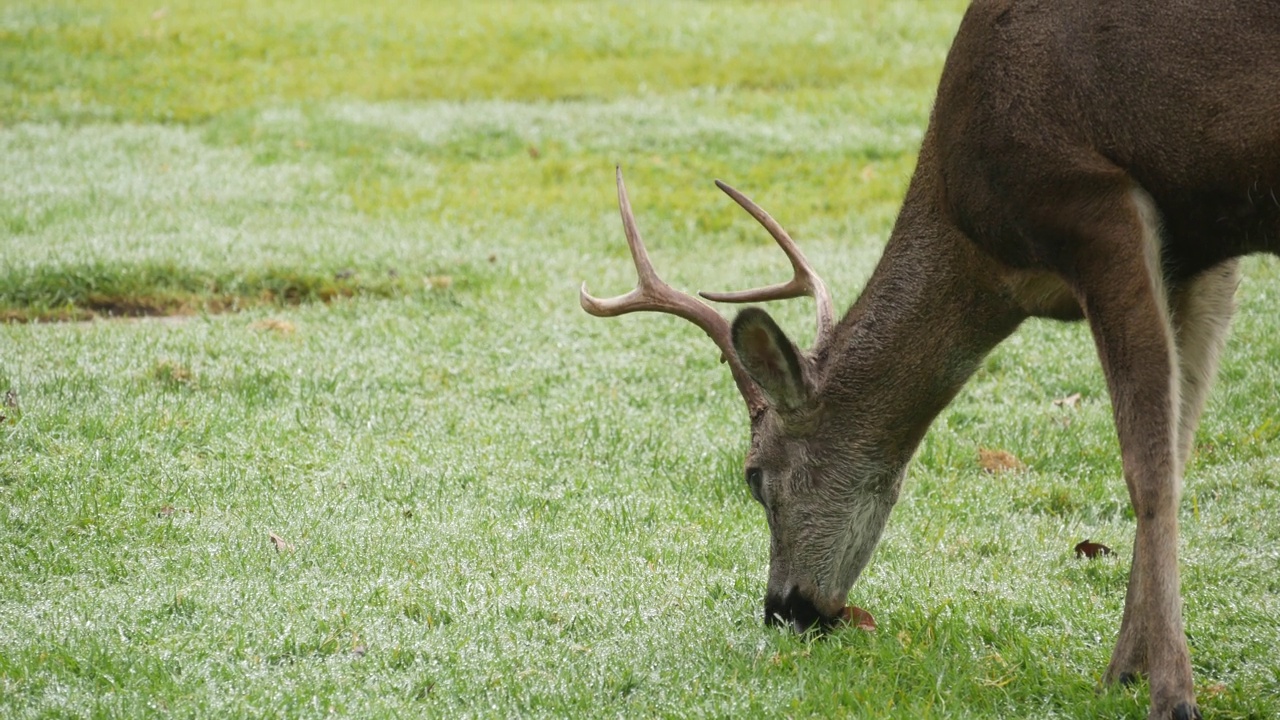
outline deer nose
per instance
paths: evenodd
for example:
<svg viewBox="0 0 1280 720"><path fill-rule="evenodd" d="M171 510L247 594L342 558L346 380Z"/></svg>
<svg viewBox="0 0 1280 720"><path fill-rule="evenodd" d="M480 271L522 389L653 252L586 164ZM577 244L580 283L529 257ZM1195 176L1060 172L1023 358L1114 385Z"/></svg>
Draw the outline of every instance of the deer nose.
<svg viewBox="0 0 1280 720"><path fill-rule="evenodd" d="M771 593L766 596L764 616L765 624L771 626L792 624L797 632L803 633L822 620L822 616L813 603L802 595L794 585L785 595Z"/></svg>
<svg viewBox="0 0 1280 720"><path fill-rule="evenodd" d="M780 626L790 623L790 617L784 601L777 596L770 595L765 598L764 617L765 626Z"/></svg>

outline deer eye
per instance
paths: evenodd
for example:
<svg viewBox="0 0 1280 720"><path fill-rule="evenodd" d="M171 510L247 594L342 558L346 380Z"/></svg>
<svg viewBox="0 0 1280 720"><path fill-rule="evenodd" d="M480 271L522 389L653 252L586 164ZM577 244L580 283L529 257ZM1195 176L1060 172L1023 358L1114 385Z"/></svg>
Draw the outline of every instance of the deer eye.
<svg viewBox="0 0 1280 720"><path fill-rule="evenodd" d="M758 503L764 504L762 488L763 477L763 473L761 469L757 467L752 467L746 469L746 481L752 495Z"/></svg>

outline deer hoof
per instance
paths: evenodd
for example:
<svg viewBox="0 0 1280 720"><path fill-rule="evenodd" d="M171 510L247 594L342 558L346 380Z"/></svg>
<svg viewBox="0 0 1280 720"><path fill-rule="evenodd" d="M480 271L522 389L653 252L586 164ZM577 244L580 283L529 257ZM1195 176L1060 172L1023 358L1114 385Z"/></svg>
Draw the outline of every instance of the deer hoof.
<svg viewBox="0 0 1280 720"><path fill-rule="evenodd" d="M1153 703L1153 707L1148 715L1148 720L1203 720L1201 713L1194 701L1183 701L1174 706L1172 711L1165 710L1163 711L1159 709L1158 704Z"/></svg>

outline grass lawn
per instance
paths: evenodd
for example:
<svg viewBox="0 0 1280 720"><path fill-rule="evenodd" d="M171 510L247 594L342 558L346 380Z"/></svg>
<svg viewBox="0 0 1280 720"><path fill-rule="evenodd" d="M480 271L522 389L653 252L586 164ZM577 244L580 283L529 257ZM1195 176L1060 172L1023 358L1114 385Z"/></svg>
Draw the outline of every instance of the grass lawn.
<svg viewBox="0 0 1280 720"><path fill-rule="evenodd" d="M924 440L879 551L849 599L874 613L880 628L817 639L762 627L768 531L740 476L748 421L728 373L701 332L669 317L589 318L576 303L582 280L599 296L624 292L634 281L613 196L613 164L624 164L638 220L661 273L677 288L734 289L784 279L787 264L762 230L710 184L718 176L751 195L790 228L845 305L875 265L906 186L942 60L964 6L957 0L591 2L548 0L406 3L311 0L139 3L117 0L0 1L0 320L0 638L0 717L449 717L752 716L1144 718L1146 687L1096 690L1120 622L1133 530L1104 383L1085 326L1031 321L993 354ZM1181 518L1185 612L1201 706L1213 718L1280 717L1280 326L1274 318L1280 262L1248 259L1239 313L1189 472ZM812 305L796 300L770 309L805 344L812 335ZM978 465L980 447L1012 452L1026 468L992 475ZM1086 562L1071 551L1084 538L1111 545L1117 555Z"/></svg>

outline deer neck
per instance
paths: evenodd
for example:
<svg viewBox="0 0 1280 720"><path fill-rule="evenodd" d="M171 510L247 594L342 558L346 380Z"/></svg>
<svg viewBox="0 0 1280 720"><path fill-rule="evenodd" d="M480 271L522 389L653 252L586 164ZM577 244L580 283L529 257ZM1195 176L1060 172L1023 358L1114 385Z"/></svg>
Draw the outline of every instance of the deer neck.
<svg viewBox="0 0 1280 720"><path fill-rule="evenodd" d="M944 218L934 192L927 145L886 249L863 293L841 320L819 359L829 430L841 436L827 439L860 467L867 483L895 497L906 466L931 423L975 371L987 353L1012 332L1024 317L998 283L1002 269Z"/></svg>

